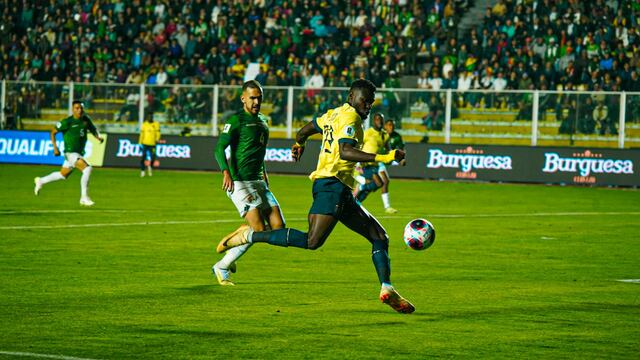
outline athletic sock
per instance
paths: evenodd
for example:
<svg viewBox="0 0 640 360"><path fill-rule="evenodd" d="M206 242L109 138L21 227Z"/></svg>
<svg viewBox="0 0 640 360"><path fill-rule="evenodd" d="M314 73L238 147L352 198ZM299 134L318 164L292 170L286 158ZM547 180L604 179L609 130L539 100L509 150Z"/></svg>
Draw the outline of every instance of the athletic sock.
<svg viewBox="0 0 640 360"><path fill-rule="evenodd" d="M382 193L381 195L383 203L384 208L388 208L390 207L389 194L390 193Z"/></svg>
<svg viewBox="0 0 640 360"><path fill-rule="evenodd" d="M60 180L64 180L65 178L59 171L55 171L48 175L40 178L40 183L44 185L44 184Z"/></svg>
<svg viewBox="0 0 640 360"><path fill-rule="evenodd" d="M378 276L380 283L391 283L390 278L390 259L388 255L388 243L380 240L378 240L373 242L372 256L372 260Z"/></svg>
<svg viewBox="0 0 640 360"><path fill-rule="evenodd" d="M92 166L88 166L83 170L82 171L82 175L80 183L81 183L81 194L82 198L88 197L88 188L89 180L92 170Z"/></svg>
<svg viewBox="0 0 640 360"><path fill-rule="evenodd" d="M225 256L217 263L221 269L227 269L243 255L252 245L251 243L246 244L232 248L226 251Z"/></svg>
<svg viewBox="0 0 640 360"><path fill-rule="evenodd" d="M276 230L250 233L249 240L252 243L261 242L265 242L273 245L286 247L289 246L307 249L308 247L308 234L298 230L289 228L285 228Z"/></svg>

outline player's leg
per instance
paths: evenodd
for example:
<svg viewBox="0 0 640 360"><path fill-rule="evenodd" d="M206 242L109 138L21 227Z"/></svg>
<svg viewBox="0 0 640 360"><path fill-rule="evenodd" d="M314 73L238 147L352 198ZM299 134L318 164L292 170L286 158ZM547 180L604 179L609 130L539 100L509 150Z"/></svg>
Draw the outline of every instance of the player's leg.
<svg viewBox="0 0 640 360"><path fill-rule="evenodd" d="M367 169L366 172L368 176L365 176L371 181L364 185L360 185L360 190L358 191L357 198L358 201L362 202L367 198L368 194L375 191L383 185L382 178L381 180L380 176L371 169Z"/></svg>
<svg viewBox="0 0 640 360"><path fill-rule="evenodd" d="M88 194L89 182L92 170L92 166L86 162L83 158L78 158L75 163L75 167L79 169L82 173L80 182L81 186L81 195L80 204L84 206L93 206L94 202L90 198Z"/></svg>
<svg viewBox="0 0 640 360"><path fill-rule="evenodd" d="M388 253L388 236L386 231L373 215L372 215L363 207L354 201L353 203L346 204L344 213L340 220L346 227L368 239L372 245L372 260L381 285L380 299L398 312L407 313L413 312L415 308L411 303L398 294L398 293L392 285L390 277L391 273L390 259Z"/></svg>
<svg viewBox="0 0 640 360"><path fill-rule="evenodd" d="M262 242L277 246L288 247L296 247L306 249L315 250L322 246L339 220L332 215L314 214L309 214L308 219L309 225L308 232L304 232L296 229L286 228L262 232L249 231L246 235L246 240L251 243L257 243Z"/></svg>
<svg viewBox="0 0 640 360"><path fill-rule="evenodd" d="M337 223L339 215L342 211L341 201L345 198L353 200L353 196L350 189L342 184L337 178L315 180L313 187L314 201L310 210L308 219L309 223L308 233L290 228L261 232L255 232L241 228L223 238L218 245L217 251L222 252L229 248L247 243L263 242L278 246L289 246L313 250L321 247Z"/></svg>
<svg viewBox="0 0 640 360"><path fill-rule="evenodd" d="M212 268L213 271L220 285L235 285L230 279L230 272L235 272L235 262L252 246L251 242L246 244L228 249L222 259L217 262ZM258 208L254 208L246 213L244 218L247 223L248 227L255 231L264 231L265 229L264 222L260 211Z"/></svg>
<svg viewBox="0 0 640 360"><path fill-rule="evenodd" d="M146 145L141 145L142 148L142 152L140 160L140 177L144 177L145 175L145 168L146 166L145 161L147 157Z"/></svg>
<svg viewBox="0 0 640 360"><path fill-rule="evenodd" d="M389 193L389 187L390 179L384 166L384 164L382 164L378 173L382 181L381 192L381 196L385 210L385 212L390 213L396 213L397 210L390 206Z"/></svg>
<svg viewBox="0 0 640 360"><path fill-rule="evenodd" d="M65 180L69 176L72 171L72 168L62 167L59 171L55 171L43 177L38 177L34 178L34 194L38 196L43 186L48 183L60 180Z"/></svg>
<svg viewBox="0 0 640 360"><path fill-rule="evenodd" d="M153 176L152 172L154 164L156 160L156 150L155 146L149 146L148 149L149 147L150 160L148 168L148 172L149 176Z"/></svg>

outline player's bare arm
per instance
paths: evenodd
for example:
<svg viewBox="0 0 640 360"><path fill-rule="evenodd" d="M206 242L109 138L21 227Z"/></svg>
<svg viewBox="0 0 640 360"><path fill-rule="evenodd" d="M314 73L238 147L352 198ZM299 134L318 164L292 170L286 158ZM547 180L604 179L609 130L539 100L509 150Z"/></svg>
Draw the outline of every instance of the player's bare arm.
<svg viewBox="0 0 640 360"><path fill-rule="evenodd" d="M229 170L224 169L226 170L223 170L223 182L222 189L229 192L233 192L234 188L234 184L231 176Z"/></svg>
<svg viewBox="0 0 640 360"><path fill-rule="evenodd" d="M358 162L380 162L389 163L395 160L399 162L404 159L405 155L404 151L400 150L391 150L388 154L382 155L378 155L370 153L364 152L358 149L353 147L350 143L344 142L340 144L339 148L340 154L340 158L343 160Z"/></svg>
<svg viewBox="0 0 640 360"><path fill-rule="evenodd" d="M314 125L313 122L309 122L302 128L297 132L296 137L296 143L292 147L292 156L295 161L299 161L304 151L305 144L307 139L311 136L315 134L320 133L319 132Z"/></svg>
<svg viewBox="0 0 640 360"><path fill-rule="evenodd" d="M50 136L55 156L60 156L60 154L61 154L57 145L55 137L58 132L59 132L57 128L55 126L50 132Z"/></svg>

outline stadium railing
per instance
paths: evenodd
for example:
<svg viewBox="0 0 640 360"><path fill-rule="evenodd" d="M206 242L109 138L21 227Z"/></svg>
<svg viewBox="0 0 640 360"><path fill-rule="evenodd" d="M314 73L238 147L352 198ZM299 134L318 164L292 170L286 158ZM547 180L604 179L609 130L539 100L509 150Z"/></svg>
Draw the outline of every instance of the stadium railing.
<svg viewBox="0 0 640 360"><path fill-rule="evenodd" d="M461 92L454 90L390 89L382 88L377 92L373 112L382 112L387 119L393 119L406 142L425 142L451 144L484 144L550 146L582 146L612 148L640 148L640 93L556 91L505 91L473 90ZM48 130L58 121L71 113L71 103L75 99L84 101L87 112L102 131L109 133L137 133L141 122L149 112L161 123L163 134L183 134L187 132L193 135L217 136L229 116L241 109L240 86L210 85L141 85L102 83L67 83L2 81L0 91L0 124L2 129ZM313 118L345 102L348 88L320 88L265 86L262 112L269 117L272 138L292 138L297 130Z"/></svg>

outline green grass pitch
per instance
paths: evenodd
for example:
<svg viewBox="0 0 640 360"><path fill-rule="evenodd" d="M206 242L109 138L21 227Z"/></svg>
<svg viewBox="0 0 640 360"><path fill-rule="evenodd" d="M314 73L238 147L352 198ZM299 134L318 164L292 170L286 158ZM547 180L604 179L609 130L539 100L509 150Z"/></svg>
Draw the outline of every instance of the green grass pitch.
<svg viewBox="0 0 640 360"><path fill-rule="evenodd" d="M392 279L398 290L415 304L417 311L411 315L398 314L378 300L379 285L370 259L370 244L339 224L321 249L313 251L256 245L239 261L235 287L218 287L209 269L219 256L213 251L218 240L242 222L222 190L220 173L156 171L152 178L140 178L137 169L94 169L90 193L97 206L86 210L79 206L79 174L46 186L39 197L33 196L33 178L54 171L57 167L0 165L0 358L23 358L25 353L96 359L216 358L293 359L396 358L400 359L451 358L637 358L640 341L640 283L624 283L619 279L640 279L640 194L638 190L534 185L436 182L393 179L390 197L399 214L385 215L378 192L370 196L364 204L380 220L391 236ZM283 209L288 225L305 231L307 213L311 200L311 182L304 176L271 175L271 187ZM407 249L400 238L404 224L416 217L427 217L438 230L435 246L423 252Z"/></svg>

